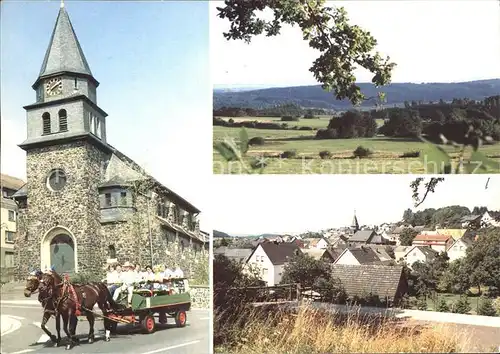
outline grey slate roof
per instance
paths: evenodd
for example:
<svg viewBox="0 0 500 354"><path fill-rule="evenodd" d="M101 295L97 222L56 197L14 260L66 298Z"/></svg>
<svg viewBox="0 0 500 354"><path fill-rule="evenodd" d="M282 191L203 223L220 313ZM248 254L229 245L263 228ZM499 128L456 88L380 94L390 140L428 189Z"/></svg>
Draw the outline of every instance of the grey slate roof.
<svg viewBox="0 0 500 354"><path fill-rule="evenodd" d="M27 196L28 186L26 182L23 186L12 195L12 198L23 197Z"/></svg>
<svg viewBox="0 0 500 354"><path fill-rule="evenodd" d="M386 297L393 301L403 295L406 290L406 282L403 273L403 266L369 265L345 265L333 264L332 271L334 277L339 279L347 292L348 296L364 296L370 294L377 295L382 299Z"/></svg>
<svg viewBox="0 0 500 354"><path fill-rule="evenodd" d="M353 256L357 259L360 264L367 264L380 263L381 260L374 250L368 247L361 247L359 248L349 248L349 250Z"/></svg>
<svg viewBox="0 0 500 354"><path fill-rule="evenodd" d="M68 15L64 7L61 7L54 28L42 65L39 76L41 77L64 71L68 71L92 76L91 71L78 40Z"/></svg>
<svg viewBox="0 0 500 354"><path fill-rule="evenodd" d="M119 186L126 186L130 184L129 182L128 182L123 178L119 176L115 176L108 180L98 185L98 188L114 187Z"/></svg>
<svg viewBox="0 0 500 354"><path fill-rule="evenodd" d="M459 220L462 222L467 222L474 221L482 217L482 215L468 215L463 217Z"/></svg>
<svg viewBox="0 0 500 354"><path fill-rule="evenodd" d="M415 246L426 256L427 260L431 260L435 258L439 253L433 249L427 246Z"/></svg>
<svg viewBox="0 0 500 354"><path fill-rule="evenodd" d="M375 231L373 230L358 230L349 240L349 242L362 242L366 243L370 242L371 238L375 235Z"/></svg>
<svg viewBox="0 0 500 354"><path fill-rule="evenodd" d="M268 242L264 242L259 245L262 247L269 258L273 265L281 265L287 262L291 258L293 257L296 251L301 252L298 246L294 243L280 243Z"/></svg>

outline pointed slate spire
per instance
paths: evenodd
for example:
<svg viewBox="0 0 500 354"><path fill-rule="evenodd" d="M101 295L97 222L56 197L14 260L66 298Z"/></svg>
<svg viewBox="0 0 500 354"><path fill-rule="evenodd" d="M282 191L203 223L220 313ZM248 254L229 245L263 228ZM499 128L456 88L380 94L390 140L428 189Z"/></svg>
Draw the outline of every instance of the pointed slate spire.
<svg viewBox="0 0 500 354"><path fill-rule="evenodd" d="M42 65L39 76L40 77L64 71L76 73L92 76L90 68L86 60L74 30L67 12L64 6L64 2L61 0L61 5L54 29Z"/></svg>
<svg viewBox="0 0 500 354"><path fill-rule="evenodd" d="M358 229L359 231L359 224L356 216L356 212L354 209L354 215L351 227L357 231Z"/></svg>

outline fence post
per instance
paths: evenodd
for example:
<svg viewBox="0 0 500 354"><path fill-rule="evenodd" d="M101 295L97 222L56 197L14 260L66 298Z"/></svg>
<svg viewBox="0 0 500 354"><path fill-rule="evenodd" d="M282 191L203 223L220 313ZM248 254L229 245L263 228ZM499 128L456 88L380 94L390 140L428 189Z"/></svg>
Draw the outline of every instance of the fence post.
<svg viewBox="0 0 500 354"><path fill-rule="evenodd" d="M300 302L301 298L301 287L300 283L298 283L296 284L297 288L297 301Z"/></svg>

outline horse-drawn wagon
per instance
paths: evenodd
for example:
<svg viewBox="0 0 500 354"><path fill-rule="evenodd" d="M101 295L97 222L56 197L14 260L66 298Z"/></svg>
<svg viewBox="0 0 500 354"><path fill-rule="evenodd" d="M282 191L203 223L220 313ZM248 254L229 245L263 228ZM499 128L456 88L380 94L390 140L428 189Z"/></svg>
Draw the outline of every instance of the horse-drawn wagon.
<svg viewBox="0 0 500 354"><path fill-rule="evenodd" d="M145 333L151 333L155 331L156 325L156 316L160 324L166 324L168 317L174 318L175 324L179 327L185 327L187 319L186 312L190 310L191 304L188 281L184 278L168 280L169 285L168 289L162 288L156 290L151 282L149 288L135 289L132 298L131 307L120 306L120 309L116 309L104 316L105 320L111 320L110 327L112 333L116 331L118 324L129 324L140 325ZM119 298L117 302L123 306L126 301L126 295Z"/></svg>

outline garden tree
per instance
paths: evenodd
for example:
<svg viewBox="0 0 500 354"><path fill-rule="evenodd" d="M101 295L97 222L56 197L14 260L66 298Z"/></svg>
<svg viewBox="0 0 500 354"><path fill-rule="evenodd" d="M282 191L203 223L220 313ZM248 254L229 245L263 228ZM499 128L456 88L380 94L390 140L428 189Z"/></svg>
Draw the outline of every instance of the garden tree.
<svg viewBox="0 0 500 354"><path fill-rule="evenodd" d="M442 227L456 228L460 228L461 224L460 220L464 217L471 214L470 210L466 207L456 205L440 208L432 215L432 221L431 221L433 225L439 225Z"/></svg>
<svg viewBox="0 0 500 354"><path fill-rule="evenodd" d="M441 298L436 308L436 311L441 312L449 312L450 310L448 305L445 299Z"/></svg>
<svg viewBox="0 0 500 354"><path fill-rule="evenodd" d="M310 256L305 254L300 253L293 256L283 269L281 284L299 284L303 287L312 287L315 291L319 293L328 301L332 301L341 302L345 300L346 296L345 292L340 281L332 276L331 264L320 260L317 260Z"/></svg>
<svg viewBox="0 0 500 354"><path fill-rule="evenodd" d="M453 313L466 314L470 312L471 311L471 307L470 302L467 296L463 295L464 296L460 296L460 298L453 303L451 307L451 312Z"/></svg>
<svg viewBox="0 0 500 354"><path fill-rule="evenodd" d="M428 306L427 305L427 301L425 297L420 297L418 300L417 305L417 309L420 310L424 311L427 310Z"/></svg>
<svg viewBox="0 0 500 354"><path fill-rule="evenodd" d="M412 266L411 277L413 281L412 288L412 292L416 294L421 296L425 296L429 295L436 290L438 278L432 267L431 263L415 262Z"/></svg>
<svg viewBox="0 0 500 354"><path fill-rule="evenodd" d="M482 296L480 299L479 305L477 310L477 314L479 315L486 316L496 316L497 314L495 309L493 305L493 301L489 298Z"/></svg>
<svg viewBox="0 0 500 354"><path fill-rule="evenodd" d="M299 27L303 34L303 38L309 42L309 46L321 53L311 66L310 70L325 90L334 90L337 99L341 100L346 98L356 105L366 99L356 82L354 71L358 66L366 69L374 74L372 81L376 86L382 86L390 83L392 71L396 64L389 62L389 57L384 59L378 52L373 53L377 43L376 39L368 32L355 25L350 24L345 9L341 7L325 7L325 0L312 1L304 0L291 1L287 0L225 0L225 6L217 8L219 17L230 21L231 26L228 32L224 33L224 37L229 40L243 40L249 44L252 37L265 33L267 37L279 35L282 26L286 24ZM256 11L269 10L275 17L271 20L265 20L257 17Z"/></svg>
<svg viewBox="0 0 500 354"><path fill-rule="evenodd" d="M469 275L471 283L479 288L479 293L481 293L481 286L485 285L500 288L500 227L491 227L489 228L479 230L477 241L472 244L466 251L466 256L464 260L465 264L465 270Z"/></svg>
<svg viewBox="0 0 500 354"><path fill-rule="evenodd" d="M415 230L411 228L406 228L404 229L403 229L399 237L400 242L402 246L411 246L414 239L418 234L419 233Z"/></svg>
<svg viewBox="0 0 500 354"><path fill-rule="evenodd" d="M484 206L480 207L477 207L477 206L473 208L472 213L474 215L481 215L488 211L488 208Z"/></svg>
<svg viewBox="0 0 500 354"><path fill-rule="evenodd" d="M450 263L445 271L440 278L439 283L439 289L443 291L448 292L459 294L465 293L471 286L470 277L467 271L467 268L465 263L465 259L461 258L463 259L458 259Z"/></svg>
<svg viewBox="0 0 500 354"><path fill-rule="evenodd" d="M291 258L289 262L285 264L282 274L281 284L293 284L298 283L305 287L312 287L316 278L332 279L332 272L329 264L323 261L317 260L310 256L305 254L299 253Z"/></svg>
<svg viewBox="0 0 500 354"><path fill-rule="evenodd" d="M408 223L412 224L413 218L413 211L409 208L404 211L402 220L406 223Z"/></svg>

